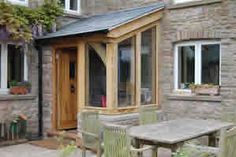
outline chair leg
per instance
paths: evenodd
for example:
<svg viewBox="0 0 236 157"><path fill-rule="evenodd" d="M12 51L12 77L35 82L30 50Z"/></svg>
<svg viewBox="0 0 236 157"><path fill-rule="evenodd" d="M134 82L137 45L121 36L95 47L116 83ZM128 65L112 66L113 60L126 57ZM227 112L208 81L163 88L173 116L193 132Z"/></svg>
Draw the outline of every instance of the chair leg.
<svg viewBox="0 0 236 157"><path fill-rule="evenodd" d="M82 148L82 157L86 157L86 149L84 148Z"/></svg>
<svg viewBox="0 0 236 157"><path fill-rule="evenodd" d="M101 157L102 155L101 149L98 149L97 152L97 157Z"/></svg>

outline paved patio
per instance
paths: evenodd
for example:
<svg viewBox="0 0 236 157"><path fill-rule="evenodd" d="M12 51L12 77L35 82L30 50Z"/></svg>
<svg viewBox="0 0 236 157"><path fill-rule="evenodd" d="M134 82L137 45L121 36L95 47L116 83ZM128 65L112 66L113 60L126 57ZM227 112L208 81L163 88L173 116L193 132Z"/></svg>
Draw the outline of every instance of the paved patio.
<svg viewBox="0 0 236 157"><path fill-rule="evenodd" d="M35 146L34 146L30 144L19 144L21 145L17 145L5 147L0 148L0 157L59 157L59 151L55 150L51 150ZM159 157L170 157L169 151L164 150L160 150L160 154ZM80 149L76 149L78 150L70 157L81 157L81 153ZM96 157L96 155L91 153L92 152L87 151L87 157ZM150 152L148 152L143 155L146 157L151 157L151 156Z"/></svg>

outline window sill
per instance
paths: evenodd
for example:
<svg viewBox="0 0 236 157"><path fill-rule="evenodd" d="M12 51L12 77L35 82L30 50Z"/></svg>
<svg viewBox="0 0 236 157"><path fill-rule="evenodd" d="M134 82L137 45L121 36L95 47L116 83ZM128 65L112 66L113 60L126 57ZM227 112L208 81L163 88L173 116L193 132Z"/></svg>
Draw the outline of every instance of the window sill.
<svg viewBox="0 0 236 157"><path fill-rule="evenodd" d="M33 100L37 97L33 95L32 94L22 95L16 95L4 94L0 94L0 101L5 101L12 100L10 101L23 100Z"/></svg>
<svg viewBox="0 0 236 157"><path fill-rule="evenodd" d="M188 101L201 101L216 102L220 102L222 101L222 97L220 96L205 96L190 94L187 95L186 93L186 95L182 94L183 95L177 94L169 94L167 97L167 99L172 100Z"/></svg>
<svg viewBox="0 0 236 157"><path fill-rule="evenodd" d="M81 15L79 12L75 11L68 10L64 10L64 16L66 17L75 18L79 18Z"/></svg>
<svg viewBox="0 0 236 157"><path fill-rule="evenodd" d="M170 10L177 9L181 9L190 7L194 7L204 5L208 5L217 3L221 3L223 1L221 0L204 0L204 1L188 2L177 4L173 4L170 6L166 8Z"/></svg>

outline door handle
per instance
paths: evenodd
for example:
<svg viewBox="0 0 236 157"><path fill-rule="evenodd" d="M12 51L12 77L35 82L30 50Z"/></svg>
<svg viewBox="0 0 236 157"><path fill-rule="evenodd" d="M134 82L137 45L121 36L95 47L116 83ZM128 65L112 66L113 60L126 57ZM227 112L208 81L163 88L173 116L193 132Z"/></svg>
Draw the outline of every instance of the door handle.
<svg viewBox="0 0 236 157"><path fill-rule="evenodd" d="M75 93L75 86L73 85L71 85L70 88L71 93Z"/></svg>

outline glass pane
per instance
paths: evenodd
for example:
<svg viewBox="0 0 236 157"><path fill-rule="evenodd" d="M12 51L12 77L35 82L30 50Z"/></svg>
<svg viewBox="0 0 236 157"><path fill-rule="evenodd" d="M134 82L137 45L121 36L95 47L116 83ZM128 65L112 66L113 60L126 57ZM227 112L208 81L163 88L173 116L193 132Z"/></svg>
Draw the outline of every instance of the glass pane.
<svg viewBox="0 0 236 157"><path fill-rule="evenodd" d="M77 10L78 4L78 0L70 0L70 10L78 11Z"/></svg>
<svg viewBox="0 0 236 157"><path fill-rule="evenodd" d="M118 44L118 107L122 107L134 105L134 92L135 74L135 70L134 65L135 61L134 52L134 42L135 42L134 38L130 38L128 39L123 41Z"/></svg>
<svg viewBox="0 0 236 157"><path fill-rule="evenodd" d="M70 78L71 80L75 79L75 76L76 72L75 74L76 70L76 62L74 61L70 61L70 65L69 72Z"/></svg>
<svg viewBox="0 0 236 157"><path fill-rule="evenodd" d="M141 104L145 105L146 104L154 104L155 102L155 72L156 68L155 55L155 50L156 46L155 41L155 28L151 29L150 29L142 33L142 38L141 43L142 41L141 48Z"/></svg>
<svg viewBox="0 0 236 157"><path fill-rule="evenodd" d="M1 63L2 51L2 45L0 43L0 89L1 87L1 72L2 74L1 69Z"/></svg>
<svg viewBox="0 0 236 157"><path fill-rule="evenodd" d="M7 68L8 75L8 83L13 80L19 82L23 81L24 77L24 55L23 48L22 46L18 46L9 44L7 48L8 52L8 70Z"/></svg>
<svg viewBox="0 0 236 157"><path fill-rule="evenodd" d="M60 0L60 2L63 7L64 9L65 7L65 0Z"/></svg>
<svg viewBox="0 0 236 157"><path fill-rule="evenodd" d="M88 68L87 77L89 82L88 83L89 89L88 87L88 91L89 95L88 100L89 98L88 103L89 106L98 107L106 107L106 68L105 64L106 50L106 44L98 43L89 43L87 47L88 51L87 58L87 64Z"/></svg>
<svg viewBox="0 0 236 157"><path fill-rule="evenodd" d="M213 45L202 45L202 83L205 84L213 84L218 85L219 83L219 72L220 52L220 48L219 44L215 44Z"/></svg>
<svg viewBox="0 0 236 157"><path fill-rule="evenodd" d="M178 82L179 80L178 88L181 89L188 89L190 83L194 83L195 73L195 47L193 46L183 46L178 48Z"/></svg>

